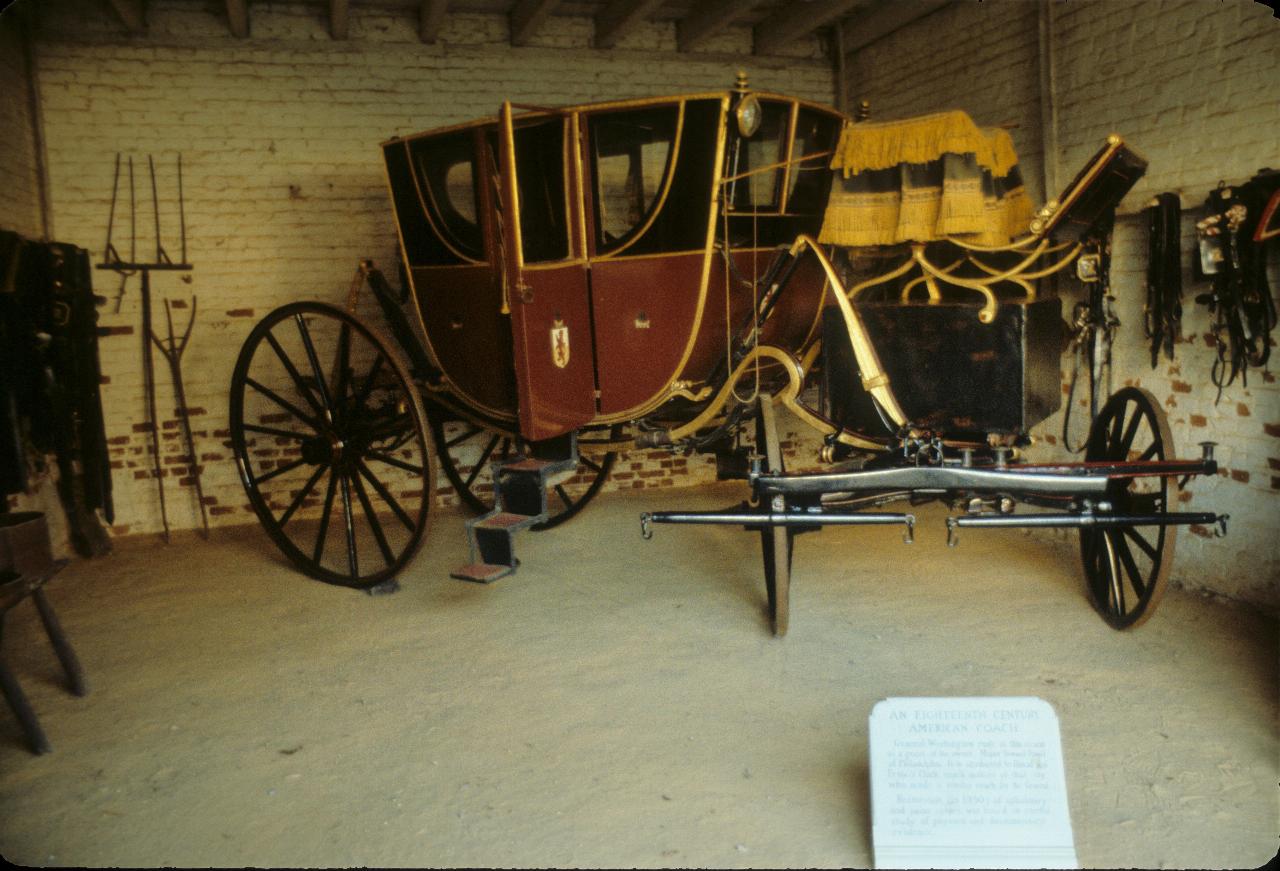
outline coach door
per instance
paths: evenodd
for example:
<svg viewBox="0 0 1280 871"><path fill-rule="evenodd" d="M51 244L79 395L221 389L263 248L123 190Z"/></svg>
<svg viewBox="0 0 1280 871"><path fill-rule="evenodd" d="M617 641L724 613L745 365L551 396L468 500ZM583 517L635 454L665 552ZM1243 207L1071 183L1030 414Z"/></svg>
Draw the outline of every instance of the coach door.
<svg viewBox="0 0 1280 871"><path fill-rule="evenodd" d="M576 430L596 417L596 389L587 268L583 250L581 169L576 150L578 116L559 113L513 118L511 103L503 103L499 128L501 180L501 230L504 264L504 305L510 310L521 434L534 442Z"/></svg>

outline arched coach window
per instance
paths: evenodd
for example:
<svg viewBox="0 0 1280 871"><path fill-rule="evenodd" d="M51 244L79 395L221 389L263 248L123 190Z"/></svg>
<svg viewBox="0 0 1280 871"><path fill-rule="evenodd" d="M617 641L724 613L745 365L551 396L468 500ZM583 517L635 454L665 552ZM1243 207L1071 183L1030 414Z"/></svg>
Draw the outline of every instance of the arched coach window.
<svg viewBox="0 0 1280 871"><path fill-rule="evenodd" d="M681 114L678 103L651 107L603 112L590 116L588 124L591 147L592 174L595 184L595 228L597 252L605 254L621 250L641 235L658 208L672 169Z"/></svg>
<svg viewBox="0 0 1280 871"><path fill-rule="evenodd" d="M478 219L478 194L477 181L480 176L476 158L476 142L473 131L464 130L454 133L410 141L410 149L423 207L433 228L444 244L462 259L475 261L484 260L483 235Z"/></svg>

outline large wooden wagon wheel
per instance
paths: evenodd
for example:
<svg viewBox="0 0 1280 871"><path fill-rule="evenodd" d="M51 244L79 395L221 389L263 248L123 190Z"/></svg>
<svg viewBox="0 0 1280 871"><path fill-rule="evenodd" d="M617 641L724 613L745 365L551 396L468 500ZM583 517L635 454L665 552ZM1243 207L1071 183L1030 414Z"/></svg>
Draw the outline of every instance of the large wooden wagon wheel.
<svg viewBox="0 0 1280 871"><path fill-rule="evenodd" d="M1105 621L1117 630L1137 626L1150 617L1163 594L1172 563L1176 529L1173 525L1080 530L1081 555L1090 599ZM1130 461L1160 461L1174 458L1174 449L1167 420L1157 401L1148 391L1128 386L1110 396L1091 428L1086 447L1085 461L1125 462ZM1115 513L1157 515L1167 513L1179 490L1175 479L1160 476L1147 476L1136 478L1115 478L1108 486L1107 497Z"/></svg>
<svg viewBox="0 0 1280 871"><path fill-rule="evenodd" d="M516 455L522 447L514 436L460 418L434 403L429 416L431 431L443 472L456 491L462 505L476 514L488 513L494 505L492 465ZM574 475L554 485L548 496L549 519L530 528L536 531L550 529L569 520L600 492L617 458L616 452L599 453L591 450L591 441L610 441L618 438L620 427L603 431L597 439L592 433L579 434L579 465Z"/></svg>
<svg viewBox="0 0 1280 871"><path fill-rule="evenodd" d="M331 583L366 589L394 576L418 550L427 525L435 478L422 401L403 363L371 330L342 309L321 303L299 301L274 310L254 327L242 348L233 373L230 410L231 436L238 470L252 506L267 533L284 554L307 575Z"/></svg>
<svg viewBox="0 0 1280 871"><path fill-rule="evenodd" d="M790 527L763 525L760 531L769 613L775 636L784 636L788 630L789 618L789 595L793 532ZM776 421L776 414L771 397L760 396L756 421L756 450L763 451L768 473L781 475L785 470ZM785 511L785 498L777 495L775 506L763 505L761 509L767 512L774 506L780 511Z"/></svg>

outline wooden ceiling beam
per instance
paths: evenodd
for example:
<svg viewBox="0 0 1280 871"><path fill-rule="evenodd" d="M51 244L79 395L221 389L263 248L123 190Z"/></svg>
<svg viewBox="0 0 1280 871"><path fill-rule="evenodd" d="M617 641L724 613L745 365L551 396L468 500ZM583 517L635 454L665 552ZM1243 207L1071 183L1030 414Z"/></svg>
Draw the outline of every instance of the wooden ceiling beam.
<svg viewBox="0 0 1280 871"><path fill-rule="evenodd" d="M237 38L247 38L249 31L247 0L225 0L225 4L229 28L233 36Z"/></svg>
<svg viewBox="0 0 1280 871"><path fill-rule="evenodd" d="M783 9L756 25L753 32L754 54L759 55L775 54L781 49L797 40L834 23L856 8L867 4L870 0L814 0L814 2L786 5ZM915 5L905 1L904 6Z"/></svg>
<svg viewBox="0 0 1280 871"><path fill-rule="evenodd" d="M331 38L335 40L348 40L350 27L349 0L329 0L329 27Z"/></svg>
<svg viewBox="0 0 1280 871"><path fill-rule="evenodd" d="M561 0L519 0L510 13L510 40L512 45L520 46L527 45L533 34L559 3Z"/></svg>
<svg viewBox="0 0 1280 871"><path fill-rule="evenodd" d="M847 56L901 28L949 4L952 0L911 0L907 2L900 0L884 0L840 22L844 51Z"/></svg>
<svg viewBox="0 0 1280 871"><path fill-rule="evenodd" d="M646 20L650 14L663 4L664 0L613 0L595 17L595 26L594 47L601 49L611 48L632 29Z"/></svg>
<svg viewBox="0 0 1280 871"><path fill-rule="evenodd" d="M143 33L146 29L144 0L107 0L110 6L123 25L132 33Z"/></svg>
<svg viewBox="0 0 1280 871"><path fill-rule="evenodd" d="M742 16L750 12L752 8L758 4L760 0L704 0L699 7L677 23L677 49L682 52L691 51L706 40L722 32Z"/></svg>
<svg viewBox="0 0 1280 871"><path fill-rule="evenodd" d="M447 8L447 0L421 0L419 8L419 24L418 29L420 40L424 43L433 43L437 41Z"/></svg>

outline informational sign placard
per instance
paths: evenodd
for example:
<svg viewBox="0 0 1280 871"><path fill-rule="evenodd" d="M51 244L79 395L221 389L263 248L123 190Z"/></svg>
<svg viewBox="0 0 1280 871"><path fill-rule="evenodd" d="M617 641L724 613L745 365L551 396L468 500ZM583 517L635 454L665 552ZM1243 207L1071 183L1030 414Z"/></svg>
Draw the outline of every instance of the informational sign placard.
<svg viewBox="0 0 1280 871"><path fill-rule="evenodd" d="M989 697L985 698L891 698L877 702L870 716L870 764L873 840L876 868L1077 868L1067 797L1057 714L1047 702L1035 697Z"/></svg>

